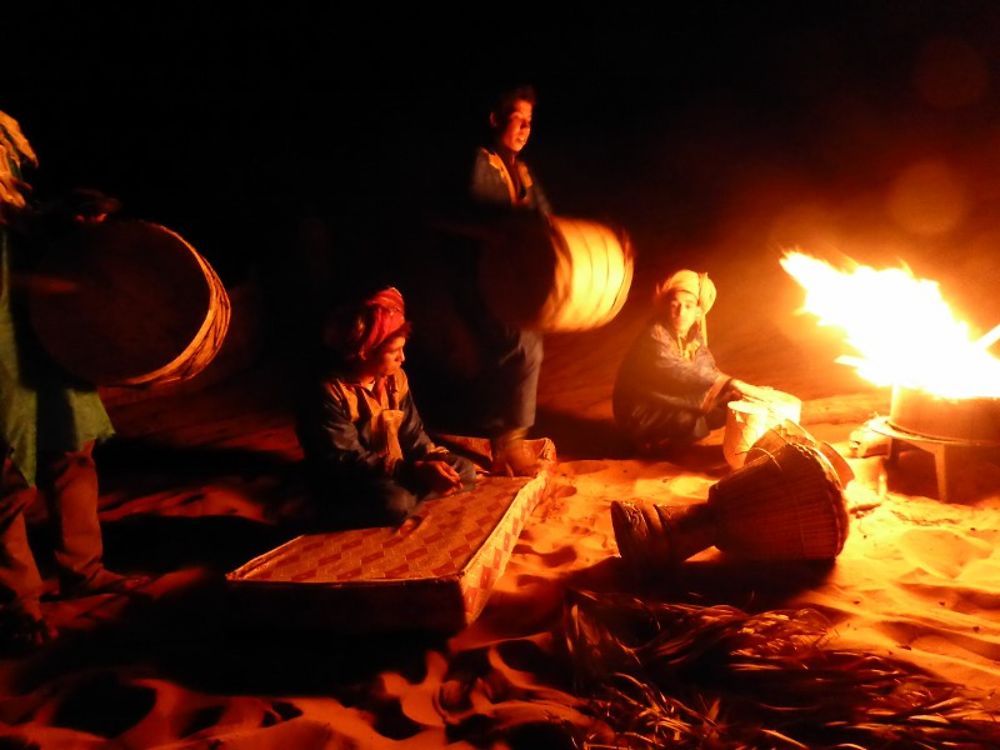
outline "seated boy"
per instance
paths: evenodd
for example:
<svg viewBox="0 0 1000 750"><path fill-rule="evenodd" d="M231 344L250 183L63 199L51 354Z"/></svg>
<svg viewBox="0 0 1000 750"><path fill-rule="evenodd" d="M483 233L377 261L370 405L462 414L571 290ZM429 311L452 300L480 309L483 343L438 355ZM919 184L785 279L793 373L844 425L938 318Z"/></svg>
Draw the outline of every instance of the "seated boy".
<svg viewBox="0 0 1000 750"><path fill-rule="evenodd" d="M299 413L298 433L305 455L313 492L322 504L320 512L328 520L343 525L392 525L402 522L425 498L449 494L475 483L475 468L471 462L433 444L425 431L402 368L406 340L410 330L401 293L392 287L382 290L358 306L331 316L324 333L324 358L316 384Z"/></svg>

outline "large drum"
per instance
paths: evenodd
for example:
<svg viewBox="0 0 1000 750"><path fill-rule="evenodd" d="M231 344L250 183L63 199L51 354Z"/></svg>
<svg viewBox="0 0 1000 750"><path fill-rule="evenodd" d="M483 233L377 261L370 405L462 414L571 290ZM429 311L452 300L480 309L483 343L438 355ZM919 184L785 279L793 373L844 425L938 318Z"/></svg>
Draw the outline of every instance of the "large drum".
<svg viewBox="0 0 1000 750"><path fill-rule="evenodd" d="M643 577L653 572L674 566L712 545L731 556L751 560L831 560L842 552L849 529L849 520L841 477L820 450L804 443L786 443L774 453L760 456L709 488L708 502L689 506L641 505L626 501L613 501L611 509L613 527L621 556L634 573Z"/></svg>
<svg viewBox="0 0 1000 750"><path fill-rule="evenodd" d="M480 287L485 300L499 319L519 328L544 332L562 332L588 330L608 323L617 315L626 300L633 274L633 258L627 238L596 222L556 217L545 220L533 215L525 215L511 220L488 241L480 266Z"/></svg>
<svg viewBox="0 0 1000 750"><path fill-rule="evenodd" d="M202 370L219 351L230 321L230 302L223 285L211 266L177 233L156 224L134 220L113 220L81 227L73 239L48 253L38 271L49 281L31 292L30 310L33 327L49 355L72 374L97 385L143 385L189 379Z"/></svg>

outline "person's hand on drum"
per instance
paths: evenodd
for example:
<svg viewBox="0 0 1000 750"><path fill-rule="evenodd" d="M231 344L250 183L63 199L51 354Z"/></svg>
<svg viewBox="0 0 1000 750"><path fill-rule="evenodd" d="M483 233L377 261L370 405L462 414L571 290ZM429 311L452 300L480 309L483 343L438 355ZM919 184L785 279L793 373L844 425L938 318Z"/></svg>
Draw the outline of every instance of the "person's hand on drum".
<svg viewBox="0 0 1000 750"><path fill-rule="evenodd" d="M772 398L770 394L774 391L772 388L756 386L734 378L730 381L729 385L736 393L741 398L762 401L768 401Z"/></svg>
<svg viewBox="0 0 1000 750"><path fill-rule="evenodd" d="M417 460L413 465L415 475L418 481L424 484L433 491L441 495L449 495L461 488L462 484L462 478L453 467L443 461L423 460Z"/></svg>

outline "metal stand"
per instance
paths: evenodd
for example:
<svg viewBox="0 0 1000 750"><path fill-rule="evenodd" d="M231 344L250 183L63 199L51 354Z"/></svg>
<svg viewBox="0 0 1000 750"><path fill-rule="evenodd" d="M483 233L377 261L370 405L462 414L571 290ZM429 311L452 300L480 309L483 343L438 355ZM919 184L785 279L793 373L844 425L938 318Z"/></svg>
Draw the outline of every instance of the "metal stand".
<svg viewBox="0 0 1000 750"><path fill-rule="evenodd" d="M889 450L886 462L887 466L895 465L900 454L906 446L920 449L933 455L939 500L949 503L955 495L955 459L960 456L967 457L972 453L982 454L1000 451L1000 443L953 440L934 438L901 431L891 425L886 417L879 417L868 423L872 430L889 438Z"/></svg>

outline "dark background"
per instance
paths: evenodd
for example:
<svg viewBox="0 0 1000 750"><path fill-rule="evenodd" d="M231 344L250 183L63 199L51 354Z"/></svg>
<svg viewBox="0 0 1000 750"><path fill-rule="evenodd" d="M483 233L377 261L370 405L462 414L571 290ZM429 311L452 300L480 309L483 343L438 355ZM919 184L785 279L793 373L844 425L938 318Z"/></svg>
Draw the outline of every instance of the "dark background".
<svg viewBox="0 0 1000 750"><path fill-rule="evenodd" d="M506 6L438 15L424 8L349 10L288 2L263 12L172 4L133 10L88 4L46 10L4 22L3 109L18 119L42 161L34 181L41 196L76 185L95 186L121 198L128 214L164 223L188 238L231 283L280 264L304 217L320 217L329 227L340 257L360 254L367 262L390 263L405 247L409 230L463 187L491 93L504 84L531 81L539 92L534 133L525 153L559 213L604 218L627 226L634 238L641 269L686 259L736 213L770 210L753 202L773 188L801 197L804 186L839 197L886 189L902 167L929 155L958 159L989 181L1000 156L994 84L1000 45L1000 7L986 2L893 2L665 4L649 10L571 8L552 16L537 8ZM914 258L940 253L940 237L912 236ZM978 211L994 212L993 195L980 189ZM743 253L774 253L765 239Z"/></svg>

